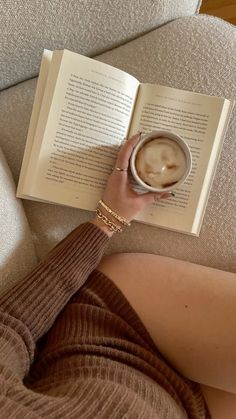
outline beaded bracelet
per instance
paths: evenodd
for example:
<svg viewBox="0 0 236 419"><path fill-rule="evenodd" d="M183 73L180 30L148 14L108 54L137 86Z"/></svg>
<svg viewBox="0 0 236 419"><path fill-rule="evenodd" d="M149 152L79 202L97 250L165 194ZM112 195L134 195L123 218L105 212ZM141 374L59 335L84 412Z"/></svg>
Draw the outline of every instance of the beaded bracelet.
<svg viewBox="0 0 236 419"><path fill-rule="evenodd" d="M124 218L120 216L109 207L105 204L103 200L99 200L99 202L98 202L101 206L105 208L108 213L109 213L121 223L126 226L131 226L131 223L127 222Z"/></svg>
<svg viewBox="0 0 236 419"><path fill-rule="evenodd" d="M109 228L110 231L115 232L121 232L123 231L121 227L120 227L115 224L104 215L101 210L97 208L96 211L96 213L99 219L101 219L105 225Z"/></svg>

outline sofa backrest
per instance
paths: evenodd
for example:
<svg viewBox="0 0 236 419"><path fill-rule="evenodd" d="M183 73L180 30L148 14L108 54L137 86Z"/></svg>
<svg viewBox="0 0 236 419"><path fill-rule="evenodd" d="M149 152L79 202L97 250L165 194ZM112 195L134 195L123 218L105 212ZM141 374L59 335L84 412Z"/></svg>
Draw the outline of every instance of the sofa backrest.
<svg viewBox="0 0 236 419"><path fill-rule="evenodd" d="M88 56L93 56L126 42L171 20L198 12L201 1L196 0L72 0L6 0L0 3L0 90L37 75L43 49L62 49L66 48Z"/></svg>

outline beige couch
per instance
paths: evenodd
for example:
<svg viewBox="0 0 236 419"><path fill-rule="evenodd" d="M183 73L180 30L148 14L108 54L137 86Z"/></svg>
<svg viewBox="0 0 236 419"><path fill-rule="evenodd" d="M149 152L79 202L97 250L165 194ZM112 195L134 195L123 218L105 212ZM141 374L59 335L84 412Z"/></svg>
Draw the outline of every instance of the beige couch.
<svg viewBox="0 0 236 419"><path fill-rule="evenodd" d="M200 5L198 0L119 0L86 0L53 0L49 1L39 0L8 0L0 4L0 148L0 271L1 289L20 279L60 240L78 224L91 218L91 213L71 208L28 201L21 201L15 198L15 186L18 180L37 79L37 74L43 48L56 49L67 48L93 57L129 72L141 81L157 83L233 99L236 93L235 61L236 53L236 27L216 18L197 14ZM236 271L236 166L235 111L228 129L199 238L136 223L121 236L117 235L111 241L108 252L148 252L161 254L231 271Z"/></svg>

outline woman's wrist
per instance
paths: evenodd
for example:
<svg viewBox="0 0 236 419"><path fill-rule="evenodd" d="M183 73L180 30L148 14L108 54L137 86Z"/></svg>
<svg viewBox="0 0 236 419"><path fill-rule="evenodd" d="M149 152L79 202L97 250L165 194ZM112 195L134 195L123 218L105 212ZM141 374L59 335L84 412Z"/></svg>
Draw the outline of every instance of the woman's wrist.
<svg viewBox="0 0 236 419"><path fill-rule="evenodd" d="M103 223L103 221L96 216L91 222L93 224L99 228L109 236L107 237L112 237L114 233L114 232L110 230L108 226Z"/></svg>

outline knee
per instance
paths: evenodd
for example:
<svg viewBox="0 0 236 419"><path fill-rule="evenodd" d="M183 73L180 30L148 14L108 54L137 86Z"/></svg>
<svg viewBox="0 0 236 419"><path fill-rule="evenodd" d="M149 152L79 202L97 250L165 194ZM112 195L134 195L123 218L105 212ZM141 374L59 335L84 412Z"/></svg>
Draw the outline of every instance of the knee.
<svg viewBox="0 0 236 419"><path fill-rule="evenodd" d="M108 271L113 273L116 272L120 272L121 268L123 270L130 262L130 253L117 253L109 255L105 255L101 260L97 268L99 270L104 272L104 273L108 272Z"/></svg>

